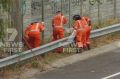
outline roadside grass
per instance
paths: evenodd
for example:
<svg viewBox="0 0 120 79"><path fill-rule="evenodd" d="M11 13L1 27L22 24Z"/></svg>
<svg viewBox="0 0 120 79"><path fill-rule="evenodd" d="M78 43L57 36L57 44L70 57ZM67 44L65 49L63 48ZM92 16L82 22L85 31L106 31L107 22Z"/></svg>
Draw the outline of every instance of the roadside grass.
<svg viewBox="0 0 120 79"><path fill-rule="evenodd" d="M118 32L117 32L106 35L96 38L91 39L91 47L93 48L98 47L111 43L115 41L120 41L120 31Z"/></svg>
<svg viewBox="0 0 120 79"><path fill-rule="evenodd" d="M110 20L102 21L100 24L100 25L97 23L93 23L93 25L92 29L97 29L101 28L115 24L120 23L120 19L108 19Z"/></svg>

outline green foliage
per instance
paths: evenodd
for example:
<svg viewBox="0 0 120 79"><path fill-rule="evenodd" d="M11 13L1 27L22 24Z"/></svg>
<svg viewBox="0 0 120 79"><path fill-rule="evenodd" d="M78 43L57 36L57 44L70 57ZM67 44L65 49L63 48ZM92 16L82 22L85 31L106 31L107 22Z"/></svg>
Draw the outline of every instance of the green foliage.
<svg viewBox="0 0 120 79"><path fill-rule="evenodd" d="M32 61L31 64L33 68L37 68L39 64L38 61Z"/></svg>
<svg viewBox="0 0 120 79"><path fill-rule="evenodd" d="M3 9L4 12L3 13L5 12L8 13L10 12L11 1L13 0L0 0L0 5L1 5L0 9ZM4 41L3 40L4 35L5 37L5 28L7 23L8 22L3 19L0 19L0 40ZM5 24L5 22L6 22L6 23Z"/></svg>
<svg viewBox="0 0 120 79"><path fill-rule="evenodd" d="M1 18L0 20L0 40L3 40L4 32L3 28L4 30L3 21Z"/></svg>
<svg viewBox="0 0 120 79"><path fill-rule="evenodd" d="M11 0L0 0L0 5L2 5L2 7L5 11L9 11L10 9L10 1L13 1Z"/></svg>

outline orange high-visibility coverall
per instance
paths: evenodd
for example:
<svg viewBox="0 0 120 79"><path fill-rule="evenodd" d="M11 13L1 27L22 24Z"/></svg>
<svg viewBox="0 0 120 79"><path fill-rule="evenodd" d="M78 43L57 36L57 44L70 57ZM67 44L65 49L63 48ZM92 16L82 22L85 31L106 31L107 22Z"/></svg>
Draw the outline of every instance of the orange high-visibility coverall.
<svg viewBox="0 0 120 79"><path fill-rule="evenodd" d="M73 25L73 27L76 31L75 41L78 48L81 48L79 47L83 48L83 40L85 35L85 31L83 27L82 21L80 20L79 20L75 21L75 23Z"/></svg>
<svg viewBox="0 0 120 79"><path fill-rule="evenodd" d="M67 18L61 14L57 14L57 16L56 14L52 20L53 34L53 41L63 38L64 38L64 25L67 24Z"/></svg>
<svg viewBox="0 0 120 79"><path fill-rule="evenodd" d="M31 48L35 48L40 46L41 41L40 36L40 32L44 30L45 28L43 24L41 23L35 22L37 23L33 23L26 28L25 33L25 37L27 38L29 39L27 39L29 44Z"/></svg>
<svg viewBox="0 0 120 79"><path fill-rule="evenodd" d="M84 28L86 32L85 37L83 40L83 44L85 48L87 45L88 44L90 44L90 37L91 27L91 23L89 26L90 19L87 17L82 17L82 23Z"/></svg>
<svg viewBox="0 0 120 79"><path fill-rule="evenodd" d="M55 41L59 39L64 38L64 25L67 24L67 18L61 14L57 14L57 16L56 14L52 20L53 34L53 41ZM61 53L63 51L63 47L60 47L56 49L56 52Z"/></svg>

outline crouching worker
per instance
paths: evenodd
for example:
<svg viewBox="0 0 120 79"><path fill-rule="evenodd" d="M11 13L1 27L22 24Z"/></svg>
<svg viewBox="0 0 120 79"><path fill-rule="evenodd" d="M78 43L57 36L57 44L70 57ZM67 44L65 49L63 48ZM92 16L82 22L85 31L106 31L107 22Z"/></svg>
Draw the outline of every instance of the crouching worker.
<svg viewBox="0 0 120 79"><path fill-rule="evenodd" d="M26 38L30 48L34 48L39 47L41 43L41 39L40 34L43 30L44 32L45 26L44 28L44 23L36 22L34 22L30 24L25 30L25 38Z"/></svg>
<svg viewBox="0 0 120 79"><path fill-rule="evenodd" d="M86 35L85 30L83 27L83 26L80 15L75 15L74 17L73 15L73 20L75 20L74 24L73 25L74 30L76 31L75 40L76 45L77 49L77 53L81 53L83 49L83 42L85 41L83 41L85 38L85 33Z"/></svg>

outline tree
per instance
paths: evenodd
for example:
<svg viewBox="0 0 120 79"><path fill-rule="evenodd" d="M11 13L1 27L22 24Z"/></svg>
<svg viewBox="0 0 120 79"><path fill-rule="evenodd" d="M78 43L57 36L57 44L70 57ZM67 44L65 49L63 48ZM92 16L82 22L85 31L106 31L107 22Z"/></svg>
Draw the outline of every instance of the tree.
<svg viewBox="0 0 120 79"><path fill-rule="evenodd" d="M18 32L21 26L22 28L22 20L21 11L21 7L20 3L21 5L20 1L22 0L0 0L0 4L5 12L7 12L8 16L8 21L7 19L8 23L7 21L8 25L8 27L13 27L18 29ZM3 22L5 21L0 21L3 23L0 24L0 28L3 28L6 29L4 28L5 26ZM3 34L1 34L0 37L1 39L3 36ZM2 31L4 31L3 29Z"/></svg>
<svg viewBox="0 0 120 79"><path fill-rule="evenodd" d="M8 0L0 0L0 2L1 8L0 9L4 9L3 10L8 13L10 12L10 1ZM1 27L0 32L0 37L2 41L5 33L4 32L5 28L4 19L2 19L4 18L0 19L0 29ZM2 12L0 12L0 13L4 13ZM0 11L1 11L2 10L0 10Z"/></svg>

